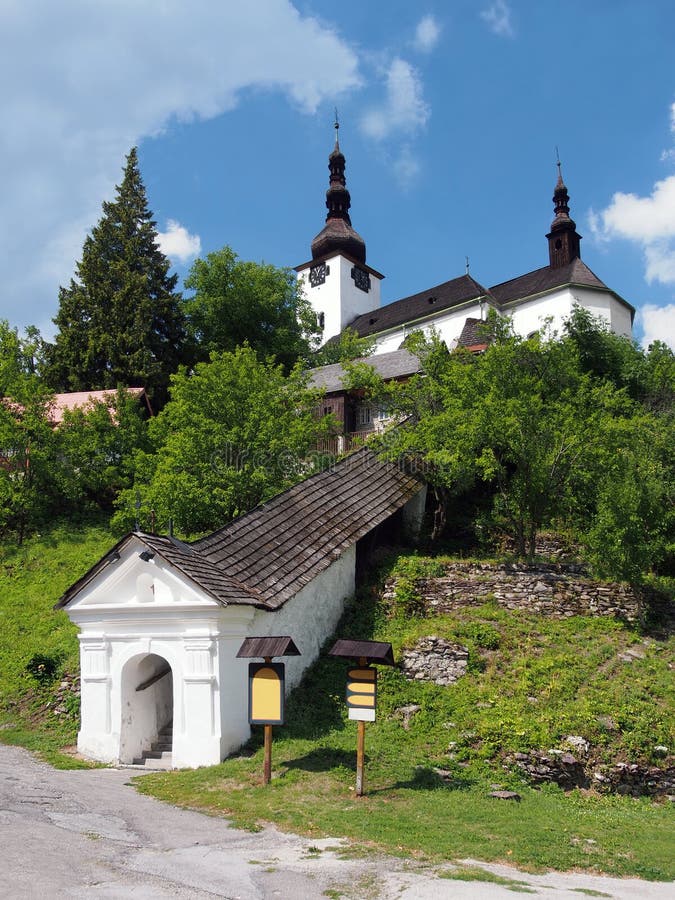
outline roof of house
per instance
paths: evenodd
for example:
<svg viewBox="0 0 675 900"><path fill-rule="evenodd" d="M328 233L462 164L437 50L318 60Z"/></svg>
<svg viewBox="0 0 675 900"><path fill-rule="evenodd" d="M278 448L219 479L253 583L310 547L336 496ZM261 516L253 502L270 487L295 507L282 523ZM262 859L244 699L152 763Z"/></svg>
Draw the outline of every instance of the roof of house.
<svg viewBox="0 0 675 900"><path fill-rule="evenodd" d="M336 560L347 549L408 502L421 489L420 479L403 471L398 465L379 460L371 450L363 448L275 497L210 535L188 545L171 537L135 532L126 536L80 579L66 591L57 604L62 609L135 538L153 554L159 555L222 605L252 605L271 610L277 609Z"/></svg>
<svg viewBox="0 0 675 900"><path fill-rule="evenodd" d="M433 315L439 311L449 309L469 301L489 296L489 291L467 274L421 292L399 300L359 316L349 323L349 327L353 329L361 336L378 333L403 324Z"/></svg>
<svg viewBox="0 0 675 900"><path fill-rule="evenodd" d="M115 406L117 390L95 390L78 392L58 393L54 395L49 408L49 417L52 424L57 425L62 424L66 410L71 411L78 408L84 411L98 403L104 403L111 409ZM128 387L124 389L126 393L148 403L144 387Z"/></svg>
<svg viewBox="0 0 675 900"><path fill-rule="evenodd" d="M476 351L486 349L490 341L489 337L486 333L486 324L484 320L468 317L465 321L462 331L457 341L457 347L460 347Z"/></svg>
<svg viewBox="0 0 675 900"><path fill-rule="evenodd" d="M399 349L391 352L361 358L355 361L372 367L383 380L390 380L410 376L421 371L421 363L418 357L406 349ZM310 383L312 387L321 389L328 393L344 390L343 381L346 373L342 364L338 363L320 367L310 370Z"/></svg>
<svg viewBox="0 0 675 900"><path fill-rule="evenodd" d="M224 568L228 575L264 596L268 608L278 608L318 575L351 546L404 505L420 491L420 481L394 464L381 461L370 449L364 447L322 472L309 478L192 545L194 549L212 562Z"/></svg>

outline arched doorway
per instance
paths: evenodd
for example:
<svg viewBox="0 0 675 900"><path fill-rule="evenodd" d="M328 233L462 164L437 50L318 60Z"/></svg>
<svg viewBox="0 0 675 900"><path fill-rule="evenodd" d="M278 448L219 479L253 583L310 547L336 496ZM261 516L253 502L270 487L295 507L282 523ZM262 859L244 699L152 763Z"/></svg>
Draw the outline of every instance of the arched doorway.
<svg viewBox="0 0 675 900"><path fill-rule="evenodd" d="M121 684L120 762L130 764L139 760L146 751L153 756L171 748L171 734L174 706L173 673L167 660L156 654L140 654L127 661L122 671Z"/></svg>

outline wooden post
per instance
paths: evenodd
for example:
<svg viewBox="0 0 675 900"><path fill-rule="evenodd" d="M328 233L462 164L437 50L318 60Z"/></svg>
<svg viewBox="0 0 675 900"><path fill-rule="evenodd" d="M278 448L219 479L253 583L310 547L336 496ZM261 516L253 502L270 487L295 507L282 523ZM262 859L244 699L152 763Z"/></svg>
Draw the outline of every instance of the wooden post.
<svg viewBox="0 0 675 900"><path fill-rule="evenodd" d="M360 797L363 796L364 784L364 767L365 745L365 721L359 720L357 723L357 749L356 772L356 795ZM367 664L367 658L361 657L358 664L364 668Z"/></svg>
<svg viewBox="0 0 675 900"><path fill-rule="evenodd" d="M364 785L364 762L365 740L365 722L360 719L357 723L357 751L356 774L356 795L360 797L363 795Z"/></svg>
<svg viewBox="0 0 675 900"><path fill-rule="evenodd" d="M264 724L264 759L263 782L266 786L271 781L272 759L272 724ZM266 664L271 663L272 658L268 656L263 658Z"/></svg>
<svg viewBox="0 0 675 900"><path fill-rule="evenodd" d="M263 783L266 785L270 783L271 779L272 757L272 725L267 724L263 726L264 728L264 762Z"/></svg>

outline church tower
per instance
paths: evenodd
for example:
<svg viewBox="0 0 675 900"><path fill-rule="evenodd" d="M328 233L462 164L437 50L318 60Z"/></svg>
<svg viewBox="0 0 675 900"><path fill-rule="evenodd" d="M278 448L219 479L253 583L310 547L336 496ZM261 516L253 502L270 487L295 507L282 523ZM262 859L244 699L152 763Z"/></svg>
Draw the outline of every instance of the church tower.
<svg viewBox="0 0 675 900"><path fill-rule="evenodd" d="M580 258L580 243L581 237L576 230L576 224L569 216L569 195L562 178L560 161L558 161L558 178L553 197L555 215L548 235L550 268L560 268L567 265L575 259Z"/></svg>
<svg viewBox="0 0 675 900"><path fill-rule="evenodd" d="M329 157L329 187L326 193L326 206L328 210L325 227L316 235L311 245L312 260L296 268L304 292L316 314L322 333L322 343L339 334L355 317L379 308L380 304L380 283L384 276L366 265L366 243L352 226L349 212L351 201L345 178L345 157L340 148L338 137L339 122L335 122L336 133L335 146Z"/></svg>

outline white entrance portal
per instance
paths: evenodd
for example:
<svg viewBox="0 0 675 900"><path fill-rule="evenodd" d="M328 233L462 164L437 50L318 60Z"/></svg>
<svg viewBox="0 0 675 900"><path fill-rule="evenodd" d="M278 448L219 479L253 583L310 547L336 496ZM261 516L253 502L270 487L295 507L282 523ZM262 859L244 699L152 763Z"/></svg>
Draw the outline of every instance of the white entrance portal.
<svg viewBox="0 0 675 900"><path fill-rule="evenodd" d="M167 660L155 653L135 656L124 665L121 677L121 710L119 759L121 763L132 763L157 741L159 732L173 724L174 711L173 673Z"/></svg>

